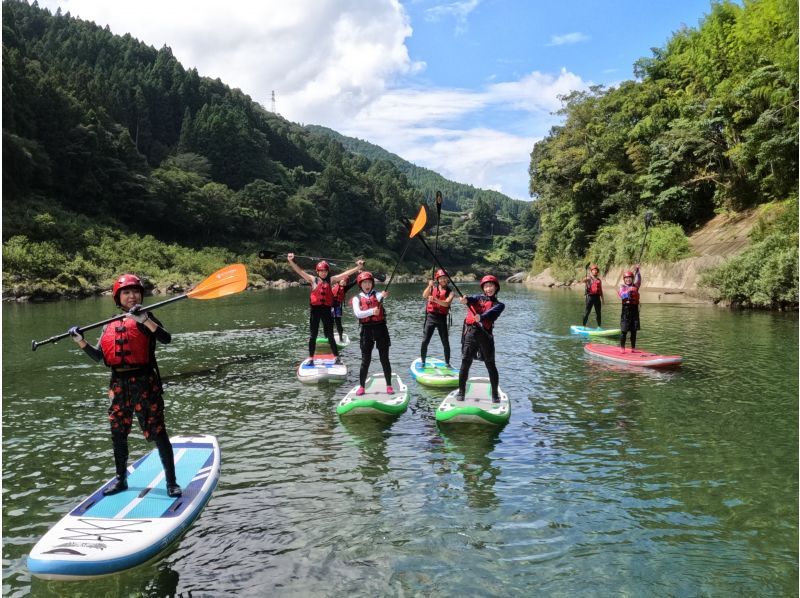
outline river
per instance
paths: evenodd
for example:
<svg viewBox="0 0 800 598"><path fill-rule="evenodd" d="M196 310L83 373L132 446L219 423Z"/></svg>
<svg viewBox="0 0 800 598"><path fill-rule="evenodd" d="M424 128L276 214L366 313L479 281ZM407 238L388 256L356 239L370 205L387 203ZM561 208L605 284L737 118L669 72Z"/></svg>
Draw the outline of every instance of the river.
<svg viewBox="0 0 800 598"><path fill-rule="evenodd" d="M51 525L114 474L105 410L108 373L68 340L31 351L30 342L112 315L109 297L49 304L3 305L3 596L346 596L796 596L798 591L798 314L735 312L704 305L644 304L638 346L658 352L684 355L684 364L673 372L625 369L594 360L583 352L581 339L569 334L569 324L581 323L581 294L504 285L499 296L508 306L495 327L501 384L512 403L511 422L499 432L438 428L433 412L445 393L421 387L412 380L407 367L418 355L423 313L419 285L394 285L387 306L392 337L391 360L412 394L410 410L393 422L341 421L334 405L356 381L360 356L355 342L341 352L351 371L343 385L307 386L296 381L295 369L307 349L307 289L255 291L210 301L184 300L158 311L174 342L158 349L171 434L207 432L219 437L223 461L220 481L212 499L188 532L154 561L119 574L78 583L32 579L25 565L26 554ZM132 459L149 450L136 426L130 442ZM457 357L463 306L456 305L451 340ZM611 301L604 312L606 326L618 323L619 305ZM345 314L345 329L357 338L352 312ZM428 355L441 356L441 345L435 335ZM471 374L486 375L476 361Z"/></svg>

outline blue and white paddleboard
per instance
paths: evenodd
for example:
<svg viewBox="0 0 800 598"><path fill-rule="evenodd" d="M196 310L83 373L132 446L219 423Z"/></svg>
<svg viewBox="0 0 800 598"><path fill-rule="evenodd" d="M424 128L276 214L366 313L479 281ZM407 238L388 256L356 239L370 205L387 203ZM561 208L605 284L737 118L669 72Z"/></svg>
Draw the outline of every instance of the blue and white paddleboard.
<svg viewBox="0 0 800 598"><path fill-rule="evenodd" d="M184 491L181 497L171 498L167 494L162 464L156 448L128 468L128 490L106 497L101 491L115 482L110 480L65 516L39 540L28 556L28 568L33 575L47 579L76 579L111 574L144 563L162 551L182 534L196 518L210 498L219 478L221 455L217 439L212 435L172 436L177 481Z"/></svg>
<svg viewBox="0 0 800 598"><path fill-rule="evenodd" d="M301 362L297 370L297 376L298 380L304 383L317 383L325 381L341 381L345 379L347 375L347 367L344 363L335 364L335 356L331 353L322 353L316 352L312 363ZM331 350L326 344L326 352Z"/></svg>

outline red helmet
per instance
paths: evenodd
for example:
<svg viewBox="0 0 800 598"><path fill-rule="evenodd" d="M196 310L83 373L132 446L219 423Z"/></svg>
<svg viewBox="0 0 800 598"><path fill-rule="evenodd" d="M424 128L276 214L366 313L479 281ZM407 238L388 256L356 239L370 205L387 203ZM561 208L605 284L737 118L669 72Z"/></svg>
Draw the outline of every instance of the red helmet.
<svg viewBox="0 0 800 598"><path fill-rule="evenodd" d="M323 270L330 270L329 265L324 259L317 264L315 269L316 271Z"/></svg>
<svg viewBox="0 0 800 598"><path fill-rule="evenodd" d="M435 274L435 278L437 279L444 276L445 277L447 277L448 276L444 269L439 269Z"/></svg>
<svg viewBox="0 0 800 598"><path fill-rule="evenodd" d="M599 267L595 264L590 264L589 269L590 271L597 270L599 271Z"/></svg>
<svg viewBox="0 0 800 598"><path fill-rule="evenodd" d="M623 274L623 278L628 278L626 277L634 278L634 273L631 271L625 271Z"/></svg>
<svg viewBox="0 0 800 598"><path fill-rule="evenodd" d="M499 290L500 286L498 279L495 276L491 275L486 275L481 279L480 284L481 288L483 288L484 284L488 282L492 282L497 286L497 290Z"/></svg>
<svg viewBox="0 0 800 598"><path fill-rule="evenodd" d="M356 279L357 284L360 286L361 283L365 280L372 280L374 285L374 279L373 275L369 272L368 271L364 271L360 273L359 273Z"/></svg>
<svg viewBox="0 0 800 598"><path fill-rule="evenodd" d="M114 301L117 306L121 306L119 299L120 292L124 289L134 287L139 289L142 294L144 293L144 288L140 278L133 274L123 274L113 283L112 293Z"/></svg>

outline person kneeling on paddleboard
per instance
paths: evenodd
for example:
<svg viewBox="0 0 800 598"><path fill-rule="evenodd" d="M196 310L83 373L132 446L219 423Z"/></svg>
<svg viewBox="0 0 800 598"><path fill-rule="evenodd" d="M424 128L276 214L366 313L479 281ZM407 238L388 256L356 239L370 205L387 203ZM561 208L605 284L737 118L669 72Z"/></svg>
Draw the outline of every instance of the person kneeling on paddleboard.
<svg viewBox="0 0 800 598"><path fill-rule="evenodd" d="M454 296L453 291L448 287L449 277L443 269L439 269L436 273L436 281L438 287L434 285L434 280L430 280L422 295L427 300L426 309L426 315L423 328L423 339L420 350L421 366L425 367L428 346L433 334L437 329L443 346L446 367L450 368L450 358L451 354L447 321L451 304Z"/></svg>
<svg viewBox="0 0 800 598"><path fill-rule="evenodd" d="M364 395L366 381L371 360L372 350L377 345L380 360L385 377L387 394L395 394L391 385L392 379L392 374L389 356L390 338L385 316L385 311L382 304L383 300L389 296L389 292L375 292L374 287L374 278L371 273L365 271L358 275L356 281L361 291L352 301L353 310L361 325L360 338L360 345L362 353L362 360L359 375L359 386L356 392L357 397Z"/></svg>
<svg viewBox="0 0 800 598"><path fill-rule="evenodd" d="M476 357L484 362L488 372L491 385L492 402L499 403L499 375L495 362L495 349L493 333L493 325L506 306L496 298L500 288L498 279L492 275L485 275L480 282L483 295L461 296L460 302L467 305L468 309L462 330L462 359L459 375L459 387L457 400L463 401L469 376L469 371L473 361Z"/></svg>
<svg viewBox="0 0 800 598"><path fill-rule="evenodd" d="M601 302L604 302L602 286L602 282L599 276L599 269L597 265L591 264L589 269L590 275L584 278L586 302L582 325L585 327L592 309L594 306L596 317L597 325L598 329L602 326L601 321Z"/></svg>
<svg viewBox="0 0 800 598"><path fill-rule="evenodd" d="M103 328L98 345L94 347L88 344L77 326L70 328L69 333L74 341L96 362L102 361L112 369L108 395L111 401L108 413L111 430L117 482L103 491L104 495L112 495L127 489L128 436L131 430L133 415L135 413L145 439L155 442L164 470L167 492L170 497L180 497L183 492L176 479L173 449L165 426L163 388L155 356L156 341L165 344L171 343L171 335L153 315L141 306L144 289L140 279L132 274L122 274L114 284L112 291L113 299L118 308L126 312L125 318L109 323Z"/></svg>
<svg viewBox="0 0 800 598"><path fill-rule="evenodd" d="M349 269L336 276L329 277L329 265L324 259L316 265L316 276L312 276L300 268L294 261L294 253L288 253L287 258L289 263L296 273L311 285L310 304L310 334L308 346L309 356L304 365L313 364L320 321L322 322L324 333L330 345L337 365L341 363L333 331L333 319L331 313L334 301L333 291L331 285L347 279L351 275L362 270L364 265L363 260L358 260L355 267Z"/></svg>
<svg viewBox="0 0 800 598"><path fill-rule="evenodd" d="M621 334L620 339L620 346L623 352L625 351L626 339L628 332L630 332L631 346L631 352L635 352L637 332L640 328L639 309L640 296L639 291L642 279L640 272L639 264L635 264L634 271L626 271L623 275L623 283L618 290L618 294L622 301L622 307L620 323Z"/></svg>

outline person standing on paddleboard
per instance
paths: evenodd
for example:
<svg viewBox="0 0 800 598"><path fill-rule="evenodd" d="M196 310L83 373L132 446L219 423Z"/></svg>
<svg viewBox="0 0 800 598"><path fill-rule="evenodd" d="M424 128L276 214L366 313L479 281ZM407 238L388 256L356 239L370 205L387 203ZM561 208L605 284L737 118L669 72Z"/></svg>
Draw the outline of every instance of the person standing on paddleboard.
<svg viewBox="0 0 800 598"><path fill-rule="evenodd" d="M495 349L493 333L493 325L506 306L496 298L500 287L498 279L492 275L485 275L480 282L483 295L461 296L460 303L467 305L468 309L462 330L462 359L459 375L459 386L457 400L464 400L469 371L473 361L476 357L483 361L489 374L493 403L499 403L499 375L495 362Z"/></svg>
<svg viewBox="0 0 800 598"><path fill-rule="evenodd" d="M111 496L127 489L128 436L131 430L134 412L146 441L155 442L163 466L168 496L173 497L181 496L182 490L176 479L173 449L166 428L164 414L163 388L155 356L156 341L165 344L171 343L171 335L154 316L141 306L144 290L140 278L132 274L123 274L114 283L112 293L115 304L126 313L125 318L107 324L102 330L98 345L94 347L88 344L77 326L70 328L69 335L96 362L102 361L112 369L108 395L111 401L108 413L111 430L116 473L116 483L102 492Z"/></svg>
<svg viewBox="0 0 800 598"><path fill-rule="evenodd" d="M387 394L395 394L391 382L392 371L389 356L389 348L391 344L383 306L383 300L389 297L389 292L375 292L374 287L374 277L370 272L364 271L357 276L356 281L361 291L352 301L353 312L360 323L360 346L362 353L362 360L359 375L359 386L356 392L357 397L364 395L366 381L371 360L372 350L377 345L380 360L384 373Z"/></svg>
<svg viewBox="0 0 800 598"><path fill-rule="evenodd" d="M428 346L433 334L437 329L443 346L444 356L447 367L451 367L450 362L451 352L450 348L448 327L447 323L450 307L454 297L453 291L448 287L449 277L443 269L439 269L436 273L435 278L439 286L435 286L434 280L429 280L428 284L424 290L422 296L427 299L425 320L423 328L423 339L420 350L421 364L424 369Z"/></svg>
<svg viewBox="0 0 800 598"><path fill-rule="evenodd" d="M333 299L333 304L331 309L331 313L340 342L343 342L343 327L342 322L343 308L347 292L356 284L354 279L351 283L349 277L333 285L332 289Z"/></svg>
<svg viewBox="0 0 800 598"><path fill-rule="evenodd" d="M639 291L642 279L640 272L639 264L635 264L634 271L626 271L623 275L623 283L618 290L618 294L622 302L622 307L620 323L621 334L620 339L620 346L623 352L625 351L626 339L628 333L630 332L631 345L631 352L635 352L637 332L640 328L639 309L640 296Z"/></svg>
<svg viewBox="0 0 800 598"><path fill-rule="evenodd" d="M338 352L338 348L333 333L333 320L331 312L334 300L331 285L346 279L353 274L362 270L364 264L363 260L357 260L356 266L333 277L329 277L329 266L326 260L321 261L317 264L315 269L317 276L312 276L300 268L294 261L294 253L289 253L287 257L289 263L296 273L311 285L310 304L310 334L308 346L309 358L303 363L307 365L313 363L316 346L316 340L319 330L319 325L322 321L324 333L330 345L337 365L341 363Z"/></svg>
<svg viewBox="0 0 800 598"><path fill-rule="evenodd" d="M586 327L592 308L595 308L597 327L601 328L601 302L604 302L604 298L601 279L599 277L599 269L597 265L591 264L589 269L590 275L584 278L586 302L582 325Z"/></svg>

